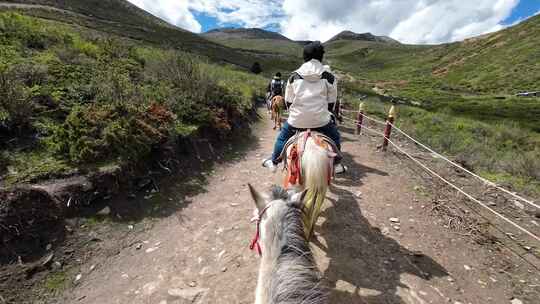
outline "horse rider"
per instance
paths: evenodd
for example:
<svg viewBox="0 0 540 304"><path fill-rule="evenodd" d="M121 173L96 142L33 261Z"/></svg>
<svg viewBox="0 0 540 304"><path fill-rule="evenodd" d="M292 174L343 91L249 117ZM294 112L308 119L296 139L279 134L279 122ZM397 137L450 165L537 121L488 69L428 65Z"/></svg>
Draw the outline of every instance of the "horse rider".
<svg viewBox="0 0 540 304"><path fill-rule="evenodd" d="M267 105L269 110L271 110L271 101L275 96L280 95L278 96L283 96L284 88L284 83L281 78L281 73L277 72L267 87Z"/></svg>
<svg viewBox="0 0 540 304"><path fill-rule="evenodd" d="M333 109L337 100L337 80L328 66L322 64L323 57L325 52L323 45L318 41L314 41L306 45L303 52L304 64L289 77L285 92L285 101L288 106L289 112L289 117L282 127L275 144L272 157L263 161L263 166L268 168L273 172L275 172L279 163L279 158L287 141L299 131L309 129L324 134L333 140L339 150L341 150L341 140L339 132L335 122L329 109ZM340 163L335 163L335 173L339 174L344 172L348 169Z"/></svg>

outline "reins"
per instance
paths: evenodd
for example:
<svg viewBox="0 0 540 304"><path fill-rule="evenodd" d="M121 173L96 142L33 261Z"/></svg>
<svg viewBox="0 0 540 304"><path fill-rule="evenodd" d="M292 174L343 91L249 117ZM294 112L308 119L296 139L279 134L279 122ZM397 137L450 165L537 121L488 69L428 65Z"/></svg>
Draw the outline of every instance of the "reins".
<svg viewBox="0 0 540 304"><path fill-rule="evenodd" d="M256 222L256 233L250 245L250 250L255 250L258 252L259 256L262 256L262 250L260 244L260 224L262 217L266 212L272 205L270 202L258 215L253 218L252 218L251 222Z"/></svg>

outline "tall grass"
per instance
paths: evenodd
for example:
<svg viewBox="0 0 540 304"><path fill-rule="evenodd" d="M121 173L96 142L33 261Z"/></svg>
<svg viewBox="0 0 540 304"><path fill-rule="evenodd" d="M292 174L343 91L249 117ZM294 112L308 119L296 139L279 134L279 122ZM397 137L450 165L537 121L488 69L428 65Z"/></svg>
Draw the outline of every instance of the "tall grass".
<svg viewBox="0 0 540 304"><path fill-rule="evenodd" d="M487 123L466 117L456 116L450 111L429 111L415 107L399 105L396 125L410 135L441 153L446 155L485 177L532 195L540 195L540 134L525 128L520 124L506 121ZM366 102L366 113L384 120L392 104L383 102L377 97L370 97ZM352 101L351 105L356 109L359 101L348 95L347 100Z"/></svg>

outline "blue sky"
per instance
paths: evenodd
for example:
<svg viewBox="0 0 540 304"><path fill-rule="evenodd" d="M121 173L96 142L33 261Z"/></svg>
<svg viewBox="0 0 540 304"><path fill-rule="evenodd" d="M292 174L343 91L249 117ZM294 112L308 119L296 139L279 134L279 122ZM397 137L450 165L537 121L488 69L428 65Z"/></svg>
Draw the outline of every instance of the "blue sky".
<svg viewBox="0 0 540 304"><path fill-rule="evenodd" d="M540 0L360 0L181 0L127 0L138 6L180 27L198 33L221 27L258 27L279 32L292 39L301 40L326 40L344 30L351 30L355 32L370 32L377 35L385 35L406 43L425 43L429 44L456 41L499 30L523 20L540 12Z"/></svg>
<svg viewBox="0 0 540 304"><path fill-rule="evenodd" d="M526 19L539 12L540 12L540 0L523 0L519 2L518 6L513 9L511 15L502 23L507 24L512 24L517 21Z"/></svg>

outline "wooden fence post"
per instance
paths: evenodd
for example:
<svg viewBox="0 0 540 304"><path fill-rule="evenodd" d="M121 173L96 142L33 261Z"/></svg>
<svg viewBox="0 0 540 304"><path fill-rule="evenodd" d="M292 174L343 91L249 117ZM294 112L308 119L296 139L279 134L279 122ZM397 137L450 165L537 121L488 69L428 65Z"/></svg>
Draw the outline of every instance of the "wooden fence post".
<svg viewBox="0 0 540 304"><path fill-rule="evenodd" d="M363 124L364 112L364 108L365 106L363 102L359 104L359 111L357 117L357 129L356 131L358 135L361 134L362 124Z"/></svg>
<svg viewBox="0 0 540 304"><path fill-rule="evenodd" d="M388 117L386 123L387 121L386 127L384 133L384 139L382 149L383 151L387 151L388 143L389 145L389 140L391 133L392 129L392 125L394 124L396 114L396 110L394 105L392 105L389 111Z"/></svg>

